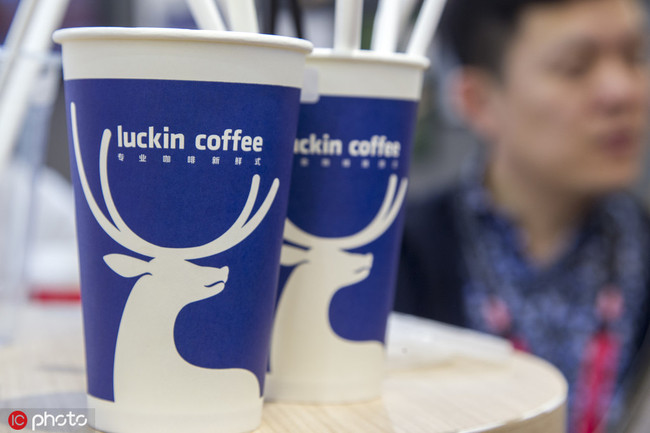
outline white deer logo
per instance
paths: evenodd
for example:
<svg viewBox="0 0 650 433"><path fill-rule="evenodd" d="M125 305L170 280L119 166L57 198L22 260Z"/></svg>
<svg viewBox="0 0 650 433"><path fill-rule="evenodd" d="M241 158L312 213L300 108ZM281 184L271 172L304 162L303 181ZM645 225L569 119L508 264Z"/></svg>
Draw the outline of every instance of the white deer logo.
<svg viewBox="0 0 650 433"><path fill-rule="evenodd" d="M285 285L276 312L271 348L270 365L268 379L270 394L279 391L280 383L309 383L315 380L331 381L344 380L345 372L361 372L379 377L384 373L381 367L373 368L383 356L383 345L376 341L354 341L343 339L334 332L329 321L329 312L331 299L337 291L362 281L369 276L373 265L373 253L361 254L346 251L364 246L379 238L392 224L400 211L405 196L408 180L403 178L397 192L397 175L391 175L383 202L377 214L370 224L358 233L346 237L334 238L324 238L304 232L287 219L285 224L284 240L298 246L283 245L281 259L283 266L296 266Z"/></svg>
<svg viewBox="0 0 650 433"><path fill-rule="evenodd" d="M117 243L132 251L152 259L147 261L121 254L109 254L103 257L105 262L114 272L125 278L138 278L130 293L121 318L115 351L114 372L114 404L142 410L154 409L158 412L179 405L198 411L225 407L229 405L248 406L254 401L261 400L259 383L256 376L249 370L236 368L226 369L210 369L194 366L180 357L174 342L174 325L178 314L187 304L214 296L225 288L229 271L227 266L220 268L195 265L190 260L213 256L229 249L246 239L257 227L269 211L278 190L279 180L275 179L268 194L256 213L249 219L257 197L260 179L257 174L253 177L249 194L241 214L227 231L216 239L202 246L183 248L167 248L152 244L133 233L118 213L110 191L107 172L107 162L111 133L109 129L104 130L100 150L100 178L103 197L112 222L103 214L93 196L87 180L80 151L75 104L71 103L71 118L74 149L80 182L90 209L101 228Z"/></svg>

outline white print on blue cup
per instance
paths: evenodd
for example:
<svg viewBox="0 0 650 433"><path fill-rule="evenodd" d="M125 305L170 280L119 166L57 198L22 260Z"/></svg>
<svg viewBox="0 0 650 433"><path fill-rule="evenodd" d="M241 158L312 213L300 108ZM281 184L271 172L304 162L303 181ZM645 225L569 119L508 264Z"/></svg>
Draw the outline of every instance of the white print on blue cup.
<svg viewBox="0 0 650 433"><path fill-rule="evenodd" d="M227 402L248 405L261 398L267 361L284 218L286 211L294 132L290 127L296 123L299 89L262 85L180 81L99 79L66 81L66 96L70 105L72 172L75 181L89 395L133 408L189 407L210 409Z"/></svg>
<svg viewBox="0 0 650 433"><path fill-rule="evenodd" d="M344 382L346 377L363 375L382 359L387 316L392 306L402 225L402 209L408 181L407 175L418 102L402 100L322 96L316 105L302 104L297 135L294 145L294 164L287 222L285 226L280 291L271 346L270 379L288 383L327 381L333 377Z"/></svg>

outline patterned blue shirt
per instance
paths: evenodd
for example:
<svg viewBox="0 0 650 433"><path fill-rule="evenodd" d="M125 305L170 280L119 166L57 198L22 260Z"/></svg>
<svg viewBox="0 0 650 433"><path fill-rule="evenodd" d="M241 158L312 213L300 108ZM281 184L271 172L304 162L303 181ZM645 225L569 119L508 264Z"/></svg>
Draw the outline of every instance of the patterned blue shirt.
<svg viewBox="0 0 650 433"><path fill-rule="evenodd" d="M571 241L551 263L542 267L532 263L526 255L521 233L516 224L496 207L483 184L483 167L477 166L464 178L456 206L461 230L463 261L467 272L463 289L465 307L470 327L509 338L520 348L548 360L562 371L570 386L569 411L569 430L574 433L595 431L594 425L609 411L613 419L620 410L621 398L615 391L619 389L625 373L630 365L645 320L643 308L647 303L648 229L644 212L635 200L627 194L614 194L602 199L591 211L573 235Z"/></svg>

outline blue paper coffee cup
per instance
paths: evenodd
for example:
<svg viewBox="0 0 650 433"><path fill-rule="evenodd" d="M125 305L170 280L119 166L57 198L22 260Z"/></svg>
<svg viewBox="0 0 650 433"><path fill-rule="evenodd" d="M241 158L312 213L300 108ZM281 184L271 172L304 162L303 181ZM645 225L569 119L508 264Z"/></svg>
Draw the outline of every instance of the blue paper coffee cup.
<svg viewBox="0 0 650 433"><path fill-rule="evenodd" d="M309 58L307 64L318 72L318 102L302 104L294 150L294 166L281 263L280 293L275 317L268 378L267 397L277 400L322 403L340 403L371 399L379 396L384 369L384 341L387 317L392 305L402 227L402 211L408 180L409 162L424 69L429 65L426 59L406 56L359 52L348 55L317 49Z"/></svg>
<svg viewBox="0 0 650 433"><path fill-rule="evenodd" d="M62 44L70 137L71 170L75 188L87 370L89 406L95 409L95 428L111 432L250 431L259 426L278 273L305 57L312 47L308 42L281 37L188 30L96 28L63 30L55 33L55 40Z"/></svg>

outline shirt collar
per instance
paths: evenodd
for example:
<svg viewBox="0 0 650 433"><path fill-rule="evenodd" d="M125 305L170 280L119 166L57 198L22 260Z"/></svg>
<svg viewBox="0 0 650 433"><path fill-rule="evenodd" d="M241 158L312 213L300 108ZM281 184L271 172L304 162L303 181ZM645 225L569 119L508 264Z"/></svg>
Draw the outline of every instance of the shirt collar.
<svg viewBox="0 0 650 433"><path fill-rule="evenodd" d="M487 168L487 157L486 152L476 152L466 162L461 169L461 198L464 208L476 216L484 218L493 218L507 221L512 224L514 224L495 204L491 193L487 188L485 183ZM588 227L595 228L595 225L601 226L607 223L608 214L619 206L621 199L627 194L623 193L615 193L604 197L598 201L585 218L583 226Z"/></svg>
<svg viewBox="0 0 650 433"><path fill-rule="evenodd" d="M461 170L460 191L461 208L470 218L474 219L485 228L490 227L500 233L509 246L523 255L518 229L514 221L497 207L490 192L485 185L485 181L487 169L487 157L486 152L478 152L469 158ZM609 195L598 201L585 218L574 234L572 242L566 253L573 251L593 235L604 234L611 222L611 211L620 205L620 201L626 193L616 193Z"/></svg>

